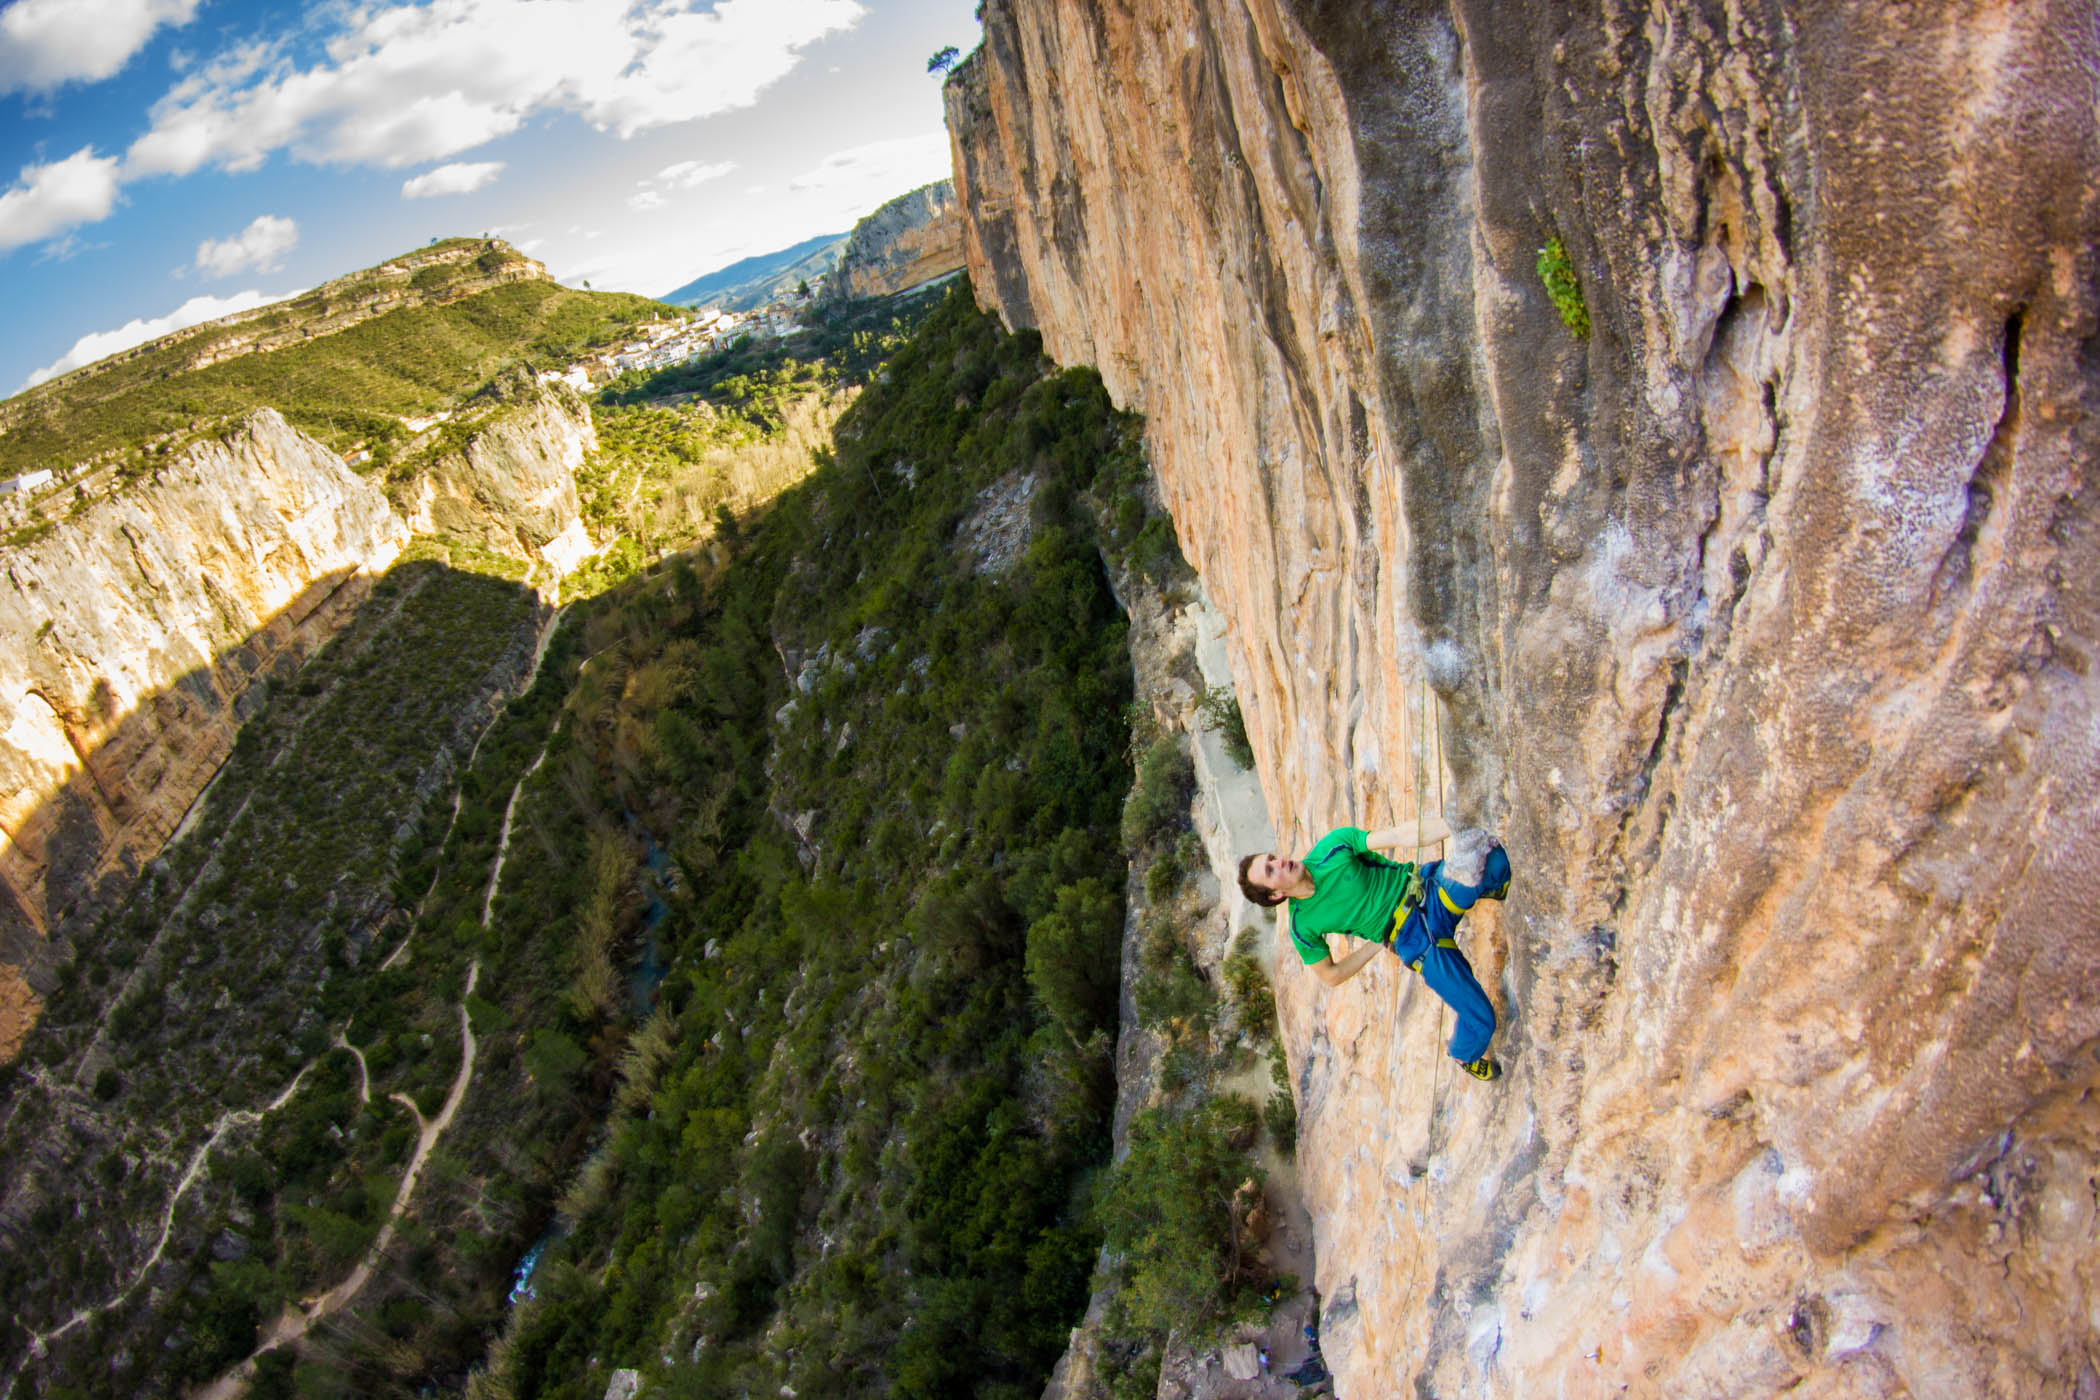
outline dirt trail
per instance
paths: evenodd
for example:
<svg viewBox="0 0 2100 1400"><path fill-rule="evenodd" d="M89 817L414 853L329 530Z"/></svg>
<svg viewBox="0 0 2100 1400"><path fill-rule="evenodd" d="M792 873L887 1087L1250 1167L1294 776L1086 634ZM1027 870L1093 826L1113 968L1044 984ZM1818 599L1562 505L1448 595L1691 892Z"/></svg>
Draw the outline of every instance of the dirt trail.
<svg viewBox="0 0 2100 1400"><path fill-rule="evenodd" d="M382 1229L358 1265L338 1285L300 1305L288 1305L270 1327L256 1352L195 1395L227 1400L244 1392L256 1356L277 1346L297 1344L314 1325L346 1305L363 1287L390 1243L430 1153L449 1126L472 1080L477 1048L465 1004L478 982L479 961L473 962L458 1011L462 1044L461 1064L438 1116L427 1121L412 1100L398 1093L391 1096L408 1108L418 1125L418 1140ZM102 1303L76 1310L63 1324L42 1334L29 1329L30 1343L25 1361L43 1357L50 1343L128 1298L159 1262L171 1236L176 1209L228 1131L253 1126L289 1101L318 1059L305 1064L277 1096L259 1109L228 1110L215 1120L204 1142L195 1149L164 1208L158 1241L127 1282ZM544 745L511 794L483 905L482 922L486 926L509 844L513 818L523 783L542 763L548 746ZM518 695L530 691L567 609L556 608L536 636L531 665ZM359 1064L359 1104L371 1102L370 1072L361 1049L347 1040L347 1025L336 1032L330 1047L348 1050ZM483 740L501 714L499 710L476 737L460 773L470 770ZM407 955L413 930L379 966L388 970ZM10 1400L22 1367L0 1382L0 1400ZM456 787L443 845L458 817L462 791ZM208 871L209 862L185 890L178 907L186 904ZM106 1027L99 1029L81 1063L86 1064L99 1049ZM396 616L421 585L395 600L392 611ZM202 792L183 820L189 826L202 807ZM141 969L159 951L157 938L141 962ZM302 723L319 708L318 702L305 708Z"/></svg>
<svg viewBox="0 0 2100 1400"><path fill-rule="evenodd" d="M348 1304L362 1290L391 1243L402 1215L406 1213L419 1177L432 1151L450 1124L472 1080L477 1050L465 1002L478 984L479 960L472 963L458 1012L462 1045L461 1063L438 1116L426 1121L412 1099L400 1093L391 1096L408 1108L420 1127L416 1148L402 1176L386 1220L370 1248L348 1276L328 1291L299 1305L288 1305L271 1325L253 1355L197 1393L194 1400L230 1400L243 1393L253 1373L255 1357L278 1347L298 1344L313 1327Z"/></svg>
<svg viewBox="0 0 2100 1400"><path fill-rule="evenodd" d="M360 1078L358 1094L360 1106L370 1102L370 1077L367 1063L361 1049L347 1040L347 1026L344 1030L338 1031L332 1043L336 1047L347 1051L356 1059Z"/></svg>
<svg viewBox="0 0 2100 1400"><path fill-rule="evenodd" d="M406 1107L419 1126L418 1141L382 1229L356 1267L338 1285L301 1305L288 1305L268 1329L255 1353L193 1395L193 1400L234 1400L243 1393L253 1374L256 1358L273 1349L300 1344L316 1324L348 1305L364 1287L391 1242L401 1216L406 1212L422 1169L459 1108L472 1079L478 1046L471 1028L466 1002L478 985L479 959L472 962L458 1010L462 1048L460 1067L437 1117L426 1120L414 1100L399 1092L391 1096ZM525 784L542 763L551 744L551 737L516 783L508 801L482 909L482 924L486 928L506 859L516 807ZM335 1042L356 1055L363 1075L363 1056L340 1032ZM407 938L383 966L390 965L408 951ZM361 1079L361 1101L369 1101L369 1077Z"/></svg>
<svg viewBox="0 0 2100 1400"><path fill-rule="evenodd" d="M162 1216L160 1235L151 1251L124 1286L100 1304L76 1310L65 1323L47 1332L30 1334L29 1357L42 1357L50 1343L128 1298L161 1258L172 1232L173 1220L181 1199L195 1182L206 1160L229 1130L253 1125L288 1102L296 1093L314 1061L303 1067L277 1096L259 1109L230 1110L219 1115L205 1141L196 1148L170 1196ZM0 1400L11 1395L18 1372L0 1390Z"/></svg>
<svg viewBox="0 0 2100 1400"><path fill-rule="evenodd" d="M553 611L537 637L532 662L518 695L527 694L535 682L551 642L566 616L566 606ZM490 905L508 841L511 819L523 781L522 776L507 805L501 839L482 914L482 924L487 927ZM389 970L406 957L413 938L412 922L410 930L379 966L380 971ZM462 801L463 783L454 789L452 809L445 833L439 838L438 849L442 849L458 819ZM463 776L471 770L481 743L495 723L493 718L477 737L460 771ZM544 757L546 749L544 744L541 752L523 776L528 778ZM434 888L437 876L434 871L431 886L424 891L423 899L427 899L430 888Z"/></svg>
<svg viewBox="0 0 2100 1400"><path fill-rule="evenodd" d="M514 814L525 783L541 765L551 744L551 735L549 744L545 744L520 779L507 803L499 837L499 843L492 867L490 879L485 890L481 919L484 929L488 927L491 916L493 900L497 892L512 833Z"/></svg>

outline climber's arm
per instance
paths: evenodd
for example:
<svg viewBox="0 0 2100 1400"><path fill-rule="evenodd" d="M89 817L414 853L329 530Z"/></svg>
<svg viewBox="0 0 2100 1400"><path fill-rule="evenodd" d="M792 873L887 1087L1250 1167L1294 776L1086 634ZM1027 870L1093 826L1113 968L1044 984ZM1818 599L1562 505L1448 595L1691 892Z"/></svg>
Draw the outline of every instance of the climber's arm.
<svg viewBox="0 0 2100 1400"><path fill-rule="evenodd" d="M1431 814L1414 821L1403 822L1395 826L1370 832L1365 839L1367 847L1374 849L1418 849L1442 842L1451 835L1451 828L1440 814Z"/></svg>
<svg viewBox="0 0 2100 1400"><path fill-rule="evenodd" d="M1377 955L1381 945L1364 939L1355 950L1338 962L1331 957L1308 965L1311 972L1329 987L1338 987L1355 975Z"/></svg>

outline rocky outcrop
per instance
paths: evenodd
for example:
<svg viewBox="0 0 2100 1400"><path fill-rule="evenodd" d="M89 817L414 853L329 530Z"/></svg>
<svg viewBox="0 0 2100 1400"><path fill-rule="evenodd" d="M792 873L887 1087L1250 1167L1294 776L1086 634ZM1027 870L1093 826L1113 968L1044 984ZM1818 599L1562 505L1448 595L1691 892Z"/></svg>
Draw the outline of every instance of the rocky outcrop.
<svg viewBox="0 0 2100 1400"><path fill-rule="evenodd" d="M257 680L290 670L343 622L408 538L381 491L270 410L261 410L223 438L200 443L132 491L98 500L38 543L0 550L12 604L0 626L0 682L10 706L0 752L0 878L9 900L0 920L0 962L43 967L42 936L56 915L109 874L129 875L164 842L229 751Z"/></svg>
<svg viewBox="0 0 2100 1400"><path fill-rule="evenodd" d="M1274 821L1286 844L1436 806L1504 832L1520 873L1510 904L1471 920L1474 963L1505 1013L1503 1084L1464 1081L1442 1057L1440 1004L1389 963L1330 993L1285 958L1277 985L1302 1114L1300 1169L1317 1224L1326 1352L1343 1394L1979 1395L2100 1393L2099 1132L2089 1102L2100 1081L2100 875L2085 836L2100 818L2094 653L2100 532L2089 491L2100 326L2091 27L2077 7L1788 9L1720 1L1645 9L1264 0L990 0L984 44L947 86L968 257L979 295L1148 417L1150 450L1185 550L1231 625L1231 660ZM1577 278L1588 336L1573 333L1536 268L1557 243Z"/></svg>
<svg viewBox="0 0 2100 1400"><path fill-rule="evenodd" d="M904 291L960 270L964 266L962 210L950 180L927 185L886 203L855 226L825 287L827 300L870 298Z"/></svg>
<svg viewBox="0 0 2100 1400"><path fill-rule="evenodd" d="M475 541L499 553L535 561L549 578L559 578L574 569L594 549L581 520L575 474L597 450L597 438L587 404L566 385L528 387L508 402L473 407L443 430L401 493L410 530Z"/></svg>

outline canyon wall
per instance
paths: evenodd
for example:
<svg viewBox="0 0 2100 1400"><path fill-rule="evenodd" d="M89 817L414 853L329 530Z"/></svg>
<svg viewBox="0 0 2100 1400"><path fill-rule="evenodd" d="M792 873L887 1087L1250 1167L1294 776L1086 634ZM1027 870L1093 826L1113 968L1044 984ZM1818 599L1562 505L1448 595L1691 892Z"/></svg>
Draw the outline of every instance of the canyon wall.
<svg viewBox="0 0 2100 1400"><path fill-rule="evenodd" d="M582 522L575 474L597 450L595 427L583 398L564 384L513 388L510 402L467 409L443 443L431 452L429 464L397 493L410 530L475 541L495 551L534 562L544 577L558 578L572 571L594 549Z"/></svg>
<svg viewBox="0 0 2100 1400"><path fill-rule="evenodd" d="M1230 632L1230 658L1277 832L1295 850L1339 822L1381 823L1425 805L1501 831L1519 872L1510 901L1468 921L1468 952L1502 1012L1502 1083L1471 1082L1441 1054L1449 1013L1391 960L1328 992L1285 955L1275 979L1302 1118L1299 1171L1315 1218L1326 1352L1343 1395L2100 1395L2099 869L2100 720L2092 672L2100 539L2087 483L2100 390L2095 27L2089 6L1337 4L1337 0L989 0L983 45L946 87L969 265L981 298L1144 414L1164 500ZM1581 291L1557 307L1537 268L1544 248L1564 249Z"/></svg>
<svg viewBox="0 0 2100 1400"><path fill-rule="evenodd" d="M574 471L597 446L587 406L566 388L528 387L512 400L473 411L433 446L392 505L383 489L267 408L252 413L221 438L200 442L122 493L94 499L34 543L0 548L12 608L0 620L0 689L9 703L0 737L0 1064L16 1054L62 951L51 939L67 910L107 881L126 885L167 840L222 763L269 680L286 681L309 654L346 623L413 533L434 533L526 561L534 582L558 580L593 550L579 513Z"/></svg>
<svg viewBox="0 0 2100 1400"><path fill-rule="evenodd" d="M378 487L350 472L337 457L266 409L249 417L224 438L199 444L135 490L97 501L34 544L0 550L13 605L0 623L0 678L12 710L0 747L5 792L0 870L22 923L41 934L56 913L113 868L131 872L165 840L229 749L243 715L240 698L264 675L295 664L363 598L363 579L391 563L408 536Z"/></svg>
<svg viewBox="0 0 2100 1400"><path fill-rule="evenodd" d="M963 268L963 213L950 180L931 183L888 202L856 224L825 287L826 300L885 296L910 289Z"/></svg>

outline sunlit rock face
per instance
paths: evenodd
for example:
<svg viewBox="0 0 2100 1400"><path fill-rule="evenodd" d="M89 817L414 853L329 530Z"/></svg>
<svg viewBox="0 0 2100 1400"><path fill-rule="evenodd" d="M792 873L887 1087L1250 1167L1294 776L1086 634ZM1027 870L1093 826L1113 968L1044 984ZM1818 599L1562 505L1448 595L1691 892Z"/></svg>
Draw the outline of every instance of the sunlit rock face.
<svg viewBox="0 0 2100 1400"><path fill-rule="evenodd" d="M130 875L163 844L230 749L257 681L289 670L343 623L408 537L382 492L271 410L260 410L223 437L199 443L118 496L101 498L33 544L0 549L9 605L0 618L0 686L8 707L0 747L0 874L8 896L0 910L0 962L36 967L49 921L106 875ZM10 1023L0 1038L10 1050L21 1029Z"/></svg>
<svg viewBox="0 0 2100 1400"><path fill-rule="evenodd" d="M575 473L598 448L590 411L579 396L564 386L534 388L477 427L457 450L445 452L409 485L408 524L416 533L435 533L477 541L494 550L547 565L554 574L567 574L591 549L582 525Z"/></svg>
<svg viewBox="0 0 2100 1400"><path fill-rule="evenodd" d="M827 299L862 298L890 295L960 270L963 265L961 209L951 182L943 179L891 200L855 225L826 288Z"/></svg>
<svg viewBox="0 0 2100 1400"><path fill-rule="evenodd" d="M61 951L50 940L65 912L108 880L120 887L160 850L226 757L270 679L282 681L347 622L413 533L435 533L520 559L539 583L564 576L594 549L581 520L574 474L597 445L588 408L567 389L534 387L479 418L459 449L438 454L406 486L399 514L382 489L269 409L254 412L222 438L199 442L152 475L63 519L39 542L0 549L10 607L0 619L0 876L0 1064L18 1052Z"/></svg>
<svg viewBox="0 0 2100 1400"><path fill-rule="evenodd" d="M1277 983L1303 1117L1300 1166L1317 1220L1327 1353L1345 1394L2100 1395L2100 1253L2092 1184L2100 1164L2100 879L2095 863L2100 699L2092 673L2100 547L2089 483L2100 396L2093 27L2088 7L1410 5L1268 0L990 0L984 45L947 86L967 249L979 295L1148 416L1151 451L1185 548L1230 626L1232 663L1276 828L1296 848L1345 819L1377 824L1427 801L1504 833L1519 871L1511 902L1469 921L1471 956L1504 1013L1502 1084L1466 1081L1439 1052L1449 1014L1391 962L1330 993L1286 960ZM1591 334L1570 333L1536 269L1556 238L1580 280Z"/></svg>

